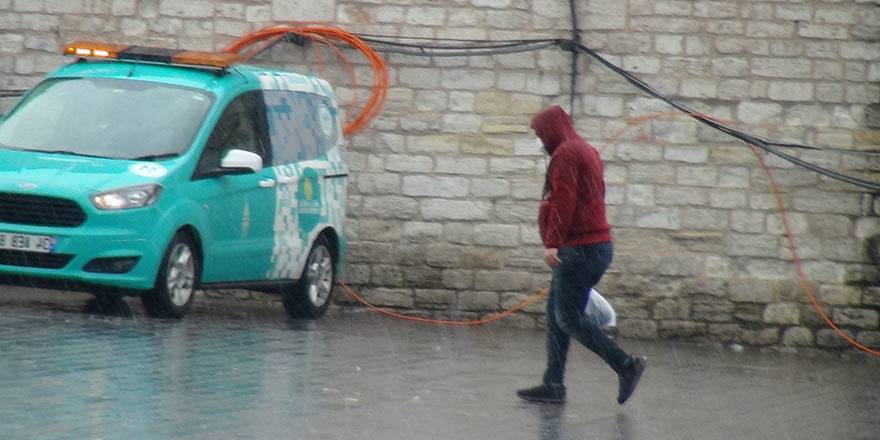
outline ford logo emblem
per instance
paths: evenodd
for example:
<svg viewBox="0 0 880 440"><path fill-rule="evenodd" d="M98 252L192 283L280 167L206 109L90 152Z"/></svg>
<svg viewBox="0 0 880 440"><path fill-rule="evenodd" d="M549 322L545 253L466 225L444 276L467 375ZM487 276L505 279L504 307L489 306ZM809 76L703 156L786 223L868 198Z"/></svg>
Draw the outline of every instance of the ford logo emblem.
<svg viewBox="0 0 880 440"><path fill-rule="evenodd" d="M31 182L27 182L25 183L20 183L19 186L23 189L28 190L32 190L37 188L37 184Z"/></svg>

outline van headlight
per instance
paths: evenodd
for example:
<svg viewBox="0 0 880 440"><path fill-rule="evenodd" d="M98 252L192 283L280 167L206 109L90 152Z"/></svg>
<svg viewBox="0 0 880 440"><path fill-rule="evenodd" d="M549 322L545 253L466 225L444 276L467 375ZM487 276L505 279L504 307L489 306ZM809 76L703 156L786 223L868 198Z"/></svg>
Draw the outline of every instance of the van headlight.
<svg viewBox="0 0 880 440"><path fill-rule="evenodd" d="M92 202L98 209L105 210L118 210L145 207L155 204L163 186L156 184L144 185L122 188L100 193L92 196Z"/></svg>

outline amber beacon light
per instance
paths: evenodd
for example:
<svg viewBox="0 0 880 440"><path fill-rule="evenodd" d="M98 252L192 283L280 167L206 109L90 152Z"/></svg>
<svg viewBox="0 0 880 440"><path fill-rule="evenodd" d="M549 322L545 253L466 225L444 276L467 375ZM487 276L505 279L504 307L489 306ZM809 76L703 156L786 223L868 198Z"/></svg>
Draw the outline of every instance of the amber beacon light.
<svg viewBox="0 0 880 440"><path fill-rule="evenodd" d="M66 46L63 53L66 55L84 58L113 59L206 68L225 69L239 60L239 56L233 53L223 52L203 52L141 46L132 46L112 44L89 41L76 41Z"/></svg>

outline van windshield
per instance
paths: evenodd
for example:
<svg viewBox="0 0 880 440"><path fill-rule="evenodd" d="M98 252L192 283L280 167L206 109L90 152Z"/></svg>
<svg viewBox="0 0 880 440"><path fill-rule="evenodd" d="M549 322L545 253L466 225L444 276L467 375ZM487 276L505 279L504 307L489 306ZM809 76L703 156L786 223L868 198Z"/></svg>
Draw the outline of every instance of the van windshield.
<svg viewBox="0 0 880 440"><path fill-rule="evenodd" d="M212 104L212 95L196 89L145 81L99 78L65 78L47 80L36 87L23 100L0 124L0 148L61 153L124 159L173 157L187 151Z"/></svg>

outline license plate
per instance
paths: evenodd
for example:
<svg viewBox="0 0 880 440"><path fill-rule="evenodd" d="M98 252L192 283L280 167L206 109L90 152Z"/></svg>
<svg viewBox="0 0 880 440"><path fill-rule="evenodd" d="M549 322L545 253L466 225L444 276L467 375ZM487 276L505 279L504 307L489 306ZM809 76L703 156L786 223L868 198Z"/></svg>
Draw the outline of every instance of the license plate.
<svg viewBox="0 0 880 440"><path fill-rule="evenodd" d="M43 236L0 232L0 249L7 250L17 250L44 253L53 253L58 238L50 236Z"/></svg>

